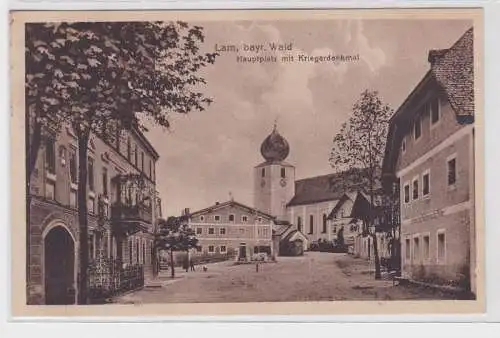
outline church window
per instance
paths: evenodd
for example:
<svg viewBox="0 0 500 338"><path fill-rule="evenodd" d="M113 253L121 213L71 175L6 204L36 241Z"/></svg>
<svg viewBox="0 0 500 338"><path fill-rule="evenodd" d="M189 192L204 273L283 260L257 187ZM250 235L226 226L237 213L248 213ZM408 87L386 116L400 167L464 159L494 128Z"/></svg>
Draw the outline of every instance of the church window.
<svg viewBox="0 0 500 338"><path fill-rule="evenodd" d="M261 177L265 177L265 168L262 168L261 171Z"/></svg>
<svg viewBox="0 0 500 338"><path fill-rule="evenodd" d="M281 178L285 178L286 176L286 172L285 168L281 168Z"/></svg>
<svg viewBox="0 0 500 338"><path fill-rule="evenodd" d="M310 215L309 230L309 234L313 234L314 232L314 216L312 215Z"/></svg>
<svg viewBox="0 0 500 338"><path fill-rule="evenodd" d="M327 215L325 214L323 214L323 222L322 227L323 225L322 232L322 233L326 233L327 231Z"/></svg>
<svg viewBox="0 0 500 338"><path fill-rule="evenodd" d="M299 215L297 218L297 223L298 231L302 231L302 219Z"/></svg>

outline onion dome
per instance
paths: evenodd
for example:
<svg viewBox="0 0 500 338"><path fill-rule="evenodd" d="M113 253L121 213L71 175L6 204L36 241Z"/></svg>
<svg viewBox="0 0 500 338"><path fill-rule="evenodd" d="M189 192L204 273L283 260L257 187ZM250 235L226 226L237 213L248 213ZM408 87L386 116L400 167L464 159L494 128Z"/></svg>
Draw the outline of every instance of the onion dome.
<svg viewBox="0 0 500 338"><path fill-rule="evenodd" d="M279 162L284 160L288 156L289 152L289 145L285 138L281 136L278 132L275 123L273 130L270 135L268 135L261 145L261 153L267 162Z"/></svg>

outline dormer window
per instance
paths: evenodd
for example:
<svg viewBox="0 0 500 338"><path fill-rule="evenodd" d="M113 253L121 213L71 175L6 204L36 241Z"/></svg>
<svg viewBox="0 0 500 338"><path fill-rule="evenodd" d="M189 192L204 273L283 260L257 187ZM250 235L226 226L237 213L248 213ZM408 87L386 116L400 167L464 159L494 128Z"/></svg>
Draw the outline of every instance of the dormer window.
<svg viewBox="0 0 500 338"><path fill-rule="evenodd" d="M420 138L421 136L421 118L419 117L417 117L414 124L414 139L416 140Z"/></svg>

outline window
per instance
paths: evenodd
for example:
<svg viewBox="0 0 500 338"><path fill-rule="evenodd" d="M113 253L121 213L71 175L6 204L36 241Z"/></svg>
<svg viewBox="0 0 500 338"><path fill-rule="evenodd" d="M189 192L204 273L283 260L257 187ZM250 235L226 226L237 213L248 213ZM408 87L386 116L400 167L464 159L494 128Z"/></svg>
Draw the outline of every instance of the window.
<svg viewBox="0 0 500 338"><path fill-rule="evenodd" d="M88 158L88 183L90 191L94 191L94 162L93 158L89 157Z"/></svg>
<svg viewBox="0 0 500 338"><path fill-rule="evenodd" d="M150 160L149 165L149 178L152 179L152 172L153 162L154 161Z"/></svg>
<svg viewBox="0 0 500 338"><path fill-rule="evenodd" d="M285 168L281 168L281 178L285 178L286 176L286 169Z"/></svg>
<svg viewBox="0 0 500 338"><path fill-rule="evenodd" d="M209 245L208 248L208 252L210 253L214 253L215 251L215 247L213 245Z"/></svg>
<svg viewBox="0 0 500 338"><path fill-rule="evenodd" d="M136 263L138 264L140 261L140 244L138 239L136 242L136 249L135 253Z"/></svg>
<svg viewBox="0 0 500 338"><path fill-rule="evenodd" d="M45 147L45 151L46 167L48 172L52 174L55 174L55 167L56 163L55 152L55 143L54 139L50 137L46 139Z"/></svg>
<svg viewBox="0 0 500 338"><path fill-rule="evenodd" d="M416 140L420 138L421 134L421 121L420 117L417 117L414 124L414 139Z"/></svg>
<svg viewBox="0 0 500 338"><path fill-rule="evenodd" d="M196 248L197 252L201 252L202 250L202 246L197 246Z"/></svg>
<svg viewBox="0 0 500 338"><path fill-rule="evenodd" d="M438 241L437 246L437 259L438 263L442 263L445 262L446 252L446 243L445 234L444 232L440 232L437 237Z"/></svg>
<svg viewBox="0 0 500 338"><path fill-rule="evenodd" d="M456 182L456 160L457 159L453 158L449 160L448 161L447 167L448 169L448 185L450 186L455 184Z"/></svg>
<svg viewBox="0 0 500 338"><path fill-rule="evenodd" d="M264 228L263 231L263 235L264 237L268 237L269 236L269 232L267 228Z"/></svg>
<svg viewBox="0 0 500 338"><path fill-rule="evenodd" d="M66 148L64 146L60 146L59 149L59 157L61 161L61 163L64 167L66 164Z"/></svg>
<svg viewBox="0 0 500 338"><path fill-rule="evenodd" d="M402 152L405 153L406 151L406 138L404 138L402 142Z"/></svg>
<svg viewBox="0 0 500 338"><path fill-rule="evenodd" d="M202 229L203 228L199 227L197 228L196 229L196 234L198 235L202 234Z"/></svg>
<svg viewBox="0 0 500 338"><path fill-rule="evenodd" d="M423 235L423 258L424 260L428 260L429 259L430 247L430 237L429 235L425 235L424 237Z"/></svg>
<svg viewBox="0 0 500 338"><path fill-rule="evenodd" d="M47 181L45 185L45 196L46 198L51 200L55 200L55 182L51 181Z"/></svg>
<svg viewBox="0 0 500 338"><path fill-rule="evenodd" d="M229 220L229 222L234 222L235 218L235 215L234 214L230 214L228 218Z"/></svg>
<svg viewBox="0 0 500 338"><path fill-rule="evenodd" d="M143 173L144 171L144 167L145 169L144 164L144 152L141 151L141 169Z"/></svg>
<svg viewBox="0 0 500 338"><path fill-rule="evenodd" d="M438 122L440 118L439 101L439 100L440 99L436 98L431 101L430 106L431 123L434 124Z"/></svg>
<svg viewBox="0 0 500 338"><path fill-rule="evenodd" d="M262 217L257 217L257 221L258 223L262 223L263 220Z"/></svg>
<svg viewBox="0 0 500 338"><path fill-rule="evenodd" d="M323 222L322 227L323 225L322 232L322 233L326 233L327 231L327 215L325 214L323 214Z"/></svg>
<svg viewBox="0 0 500 338"><path fill-rule="evenodd" d="M298 231L302 231L302 219L299 215L297 218L297 223Z"/></svg>
<svg viewBox="0 0 500 338"><path fill-rule="evenodd" d="M312 215L310 215L309 224L309 234L313 234L314 230L314 216Z"/></svg>
<svg viewBox="0 0 500 338"><path fill-rule="evenodd" d="M220 236L221 235L225 235L226 233L226 229L224 228L220 228L219 231Z"/></svg>
<svg viewBox="0 0 500 338"><path fill-rule="evenodd" d="M265 177L265 168L262 168L261 171L261 177Z"/></svg>
<svg viewBox="0 0 500 338"><path fill-rule="evenodd" d="M133 246L132 239L130 239L128 244L129 250L129 263L132 264L133 260Z"/></svg>
<svg viewBox="0 0 500 338"><path fill-rule="evenodd" d="M226 253L227 249L226 251L226 246L225 245L221 245L220 248L220 253Z"/></svg>
<svg viewBox="0 0 500 338"><path fill-rule="evenodd" d="M89 259L92 260L93 260L95 256L94 255L94 234L90 233L88 236L88 247Z"/></svg>
<svg viewBox="0 0 500 338"><path fill-rule="evenodd" d="M212 227L210 227L208 233L209 235L213 235L215 233L215 229Z"/></svg>
<svg viewBox="0 0 500 338"><path fill-rule="evenodd" d="M153 161L152 169L153 171L153 175L152 180L155 181L155 166Z"/></svg>
<svg viewBox="0 0 500 338"><path fill-rule="evenodd" d="M95 201L93 197L89 197L88 200L87 209L88 207L88 212L91 214L95 214Z"/></svg>
<svg viewBox="0 0 500 338"><path fill-rule="evenodd" d="M425 196L429 195L430 191L430 175L427 171L427 173L423 174L422 183L422 195Z"/></svg>
<svg viewBox="0 0 500 338"><path fill-rule="evenodd" d="M218 222L220 221L220 216L219 215L215 215L214 218L215 221Z"/></svg>
<svg viewBox="0 0 500 338"><path fill-rule="evenodd" d="M144 242L143 241L142 250L142 263L145 264L146 262L146 246Z"/></svg>
<svg viewBox="0 0 500 338"><path fill-rule="evenodd" d="M103 168L102 171L102 176L103 192L104 196L108 197L108 173L107 168Z"/></svg>
<svg viewBox="0 0 500 338"><path fill-rule="evenodd" d="M414 243L413 254L413 258L415 261L419 261L420 257L419 237L416 237L413 239Z"/></svg>
<svg viewBox="0 0 500 338"><path fill-rule="evenodd" d="M419 196L419 189L418 178L417 178L413 180L413 187L412 196L413 200L417 200Z"/></svg>
<svg viewBox="0 0 500 338"><path fill-rule="evenodd" d="M205 217L204 216L200 216L200 221L202 221L202 223L205 219Z"/></svg>
<svg viewBox="0 0 500 338"><path fill-rule="evenodd" d="M404 203L409 203L410 201L410 189L409 184L405 184L404 189Z"/></svg>
<svg viewBox="0 0 500 338"><path fill-rule="evenodd" d="M410 239L407 238L405 241L405 256L406 260L410 260L411 256L411 244Z"/></svg>
<svg viewBox="0 0 500 338"><path fill-rule="evenodd" d="M70 207L75 208L76 208L77 204L77 191L73 189L71 189L70 192Z"/></svg>
<svg viewBox="0 0 500 338"><path fill-rule="evenodd" d="M77 167L76 152L74 149L70 149L69 154L69 164L70 178L70 182L74 184L77 184Z"/></svg>
<svg viewBox="0 0 500 338"><path fill-rule="evenodd" d="M244 223L248 222L248 216L244 215L243 217L242 215L242 222Z"/></svg>
<svg viewBox="0 0 500 338"><path fill-rule="evenodd" d="M132 158L132 156L131 141L130 136L127 140L127 157L130 162Z"/></svg>

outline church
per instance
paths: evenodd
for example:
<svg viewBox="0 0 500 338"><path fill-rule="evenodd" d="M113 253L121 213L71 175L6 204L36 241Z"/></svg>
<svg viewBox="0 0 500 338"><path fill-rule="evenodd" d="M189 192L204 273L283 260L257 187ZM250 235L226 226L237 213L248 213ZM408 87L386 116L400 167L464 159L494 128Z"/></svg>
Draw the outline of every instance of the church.
<svg viewBox="0 0 500 338"><path fill-rule="evenodd" d="M290 152L290 146L274 125L272 132L262 142L260 151L264 161L253 168L254 188L254 206L247 206L233 200L213 205L198 211L189 212L189 226L195 230L200 244L199 253L208 254L235 252L242 259L261 252L265 252L273 256L282 255L300 255L309 248L311 244L321 240L330 242L336 238L337 228L336 223L331 216L332 212L338 204L352 197L352 192L346 192L340 185L345 179L344 175L332 174L296 180L295 175L295 165L285 162Z"/></svg>

